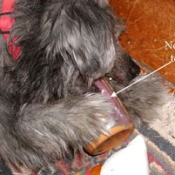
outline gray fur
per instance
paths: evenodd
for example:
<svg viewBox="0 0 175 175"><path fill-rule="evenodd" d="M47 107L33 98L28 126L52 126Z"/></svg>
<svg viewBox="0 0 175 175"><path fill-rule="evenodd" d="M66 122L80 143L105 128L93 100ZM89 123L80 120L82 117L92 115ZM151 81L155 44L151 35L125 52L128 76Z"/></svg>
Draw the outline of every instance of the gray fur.
<svg viewBox="0 0 175 175"><path fill-rule="evenodd" d="M142 120L146 121L151 123L152 122L157 119L161 119L163 114L162 113L162 107L169 102L174 100L174 98L172 94L170 94L169 89L165 86L165 82L160 76L155 74L137 83L131 87L120 93L118 95L121 100L126 107L129 113L135 122L136 126L141 126ZM146 75L140 75L131 81L131 84L136 81L137 81L145 76ZM125 87L119 86L114 82L113 83L114 88L115 87L116 91L121 89Z"/></svg>
<svg viewBox="0 0 175 175"><path fill-rule="evenodd" d="M123 28L121 20L114 16L106 0L16 0L14 7L14 13L15 23L11 32L10 39L16 38L15 43L9 43L21 47L20 55L16 61L8 61L10 56L6 53L7 47L4 41L0 43L2 46L0 52L1 56L0 85L0 138L1 142L0 151L0 157L6 162L33 168L41 166L46 166L50 161L63 158L68 154L75 152L86 146L93 140L97 138L99 134L105 132L104 127L106 120L113 110L113 105L109 103L108 99L101 94L92 92L93 87L92 82L108 73L116 77L116 81L122 84L126 84L140 72L138 67L116 41Z"/></svg>

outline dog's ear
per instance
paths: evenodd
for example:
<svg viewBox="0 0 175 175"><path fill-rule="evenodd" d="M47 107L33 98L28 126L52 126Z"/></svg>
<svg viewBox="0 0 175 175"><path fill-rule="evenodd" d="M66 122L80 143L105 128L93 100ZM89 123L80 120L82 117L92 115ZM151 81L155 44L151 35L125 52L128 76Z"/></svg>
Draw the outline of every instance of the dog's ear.
<svg viewBox="0 0 175 175"><path fill-rule="evenodd" d="M105 10L99 6L98 7L94 1L91 1L95 4L92 4L87 1L77 1L74 3L66 3L62 8L59 15L58 13L58 9L54 8L55 12L51 13L56 15L50 19L47 17L44 19L48 19L48 25L46 26L47 22L43 22L47 32L40 37L44 38L46 36L50 39L46 48L46 53L52 60L57 54L61 55L65 63L72 66L80 72L82 76L90 77L96 79L108 72L112 68L113 62L115 55L115 48L113 38L113 33L114 31L113 26L114 22L114 18L110 10ZM48 34L48 27L50 27L50 30Z"/></svg>

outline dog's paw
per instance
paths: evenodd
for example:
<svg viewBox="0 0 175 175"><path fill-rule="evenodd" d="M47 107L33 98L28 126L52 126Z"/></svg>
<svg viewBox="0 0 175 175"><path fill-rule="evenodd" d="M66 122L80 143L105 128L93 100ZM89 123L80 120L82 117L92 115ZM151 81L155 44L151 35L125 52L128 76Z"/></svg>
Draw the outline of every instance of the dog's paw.
<svg viewBox="0 0 175 175"><path fill-rule="evenodd" d="M88 104L86 104L92 108L88 108L93 111L90 112L93 114L93 119L101 120L101 121L105 123L109 120L111 115L113 114L114 106L110 101L109 97L104 96L106 95L100 94L90 94L86 96Z"/></svg>
<svg viewBox="0 0 175 175"><path fill-rule="evenodd" d="M100 94L86 94L84 98L77 103L77 111L76 124L78 128L78 129L85 137L83 138L97 138L100 134L108 132L107 131L107 126L111 120L111 116L113 115L114 107L114 105L110 102L109 97L107 97L99 93Z"/></svg>
<svg viewBox="0 0 175 175"><path fill-rule="evenodd" d="M86 97L87 104L85 104L88 108L91 107L90 109L93 115L97 116L97 118L106 119L112 114L112 110L114 109L114 105L110 102L110 98L105 96L105 95L99 93L97 94L87 94Z"/></svg>
<svg viewBox="0 0 175 175"><path fill-rule="evenodd" d="M91 142L99 137L102 133L106 132L106 125L112 114L114 107L110 102L108 98L101 94L87 94L79 96L73 96L69 98L55 102L55 103L44 105L39 104L24 106L21 110L19 114L22 117L19 117L18 122L16 126L18 134L24 142L31 143L37 147L39 146L45 154L49 155L55 155L61 158L69 152L71 147L75 151L83 147L87 146Z"/></svg>

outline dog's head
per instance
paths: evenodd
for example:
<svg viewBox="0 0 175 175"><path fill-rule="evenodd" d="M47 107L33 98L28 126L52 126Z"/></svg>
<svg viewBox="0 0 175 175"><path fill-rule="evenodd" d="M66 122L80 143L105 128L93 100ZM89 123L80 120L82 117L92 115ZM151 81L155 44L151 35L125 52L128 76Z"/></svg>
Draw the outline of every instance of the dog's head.
<svg viewBox="0 0 175 175"><path fill-rule="evenodd" d="M114 65L115 61L115 71L117 80L122 83L126 83L133 78L138 74L139 70L135 63L131 59L123 50L117 40L120 34L123 30L123 25L121 20L115 17L109 7L107 0L78 0L76 1L66 1L55 4L49 7L52 12L48 13L47 10L43 16L43 23L42 36L44 41L48 40L44 38L49 36L49 43L46 48L47 56L54 58L59 53L63 60L63 64L65 68L66 76L68 77L74 74L75 76L74 70L78 71L80 75L86 79L96 79L104 75L110 71ZM50 28L49 35L48 32L48 28Z"/></svg>

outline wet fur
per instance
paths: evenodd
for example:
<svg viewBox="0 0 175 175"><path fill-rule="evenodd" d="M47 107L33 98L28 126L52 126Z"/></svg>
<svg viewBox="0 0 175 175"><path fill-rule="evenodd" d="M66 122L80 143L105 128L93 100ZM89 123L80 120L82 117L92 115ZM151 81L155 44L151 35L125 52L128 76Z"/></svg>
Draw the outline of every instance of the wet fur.
<svg viewBox="0 0 175 175"><path fill-rule="evenodd" d="M17 61L12 61L5 42L1 42L1 46L0 93L0 138L1 142L0 151L0 157L7 163L26 166L32 168L47 165L48 162L62 158L71 152L75 152L99 136L99 133L104 132L104 126L107 118L111 113L113 107L109 102L107 98L100 94L92 92L92 82L108 73L116 78L117 82L121 84L126 84L139 73L139 68L131 59L120 46L117 40L119 35L123 29L122 21L115 17L106 0L16 0L14 13L15 23L11 32L10 38L17 38L15 45L21 47L21 52Z"/></svg>

